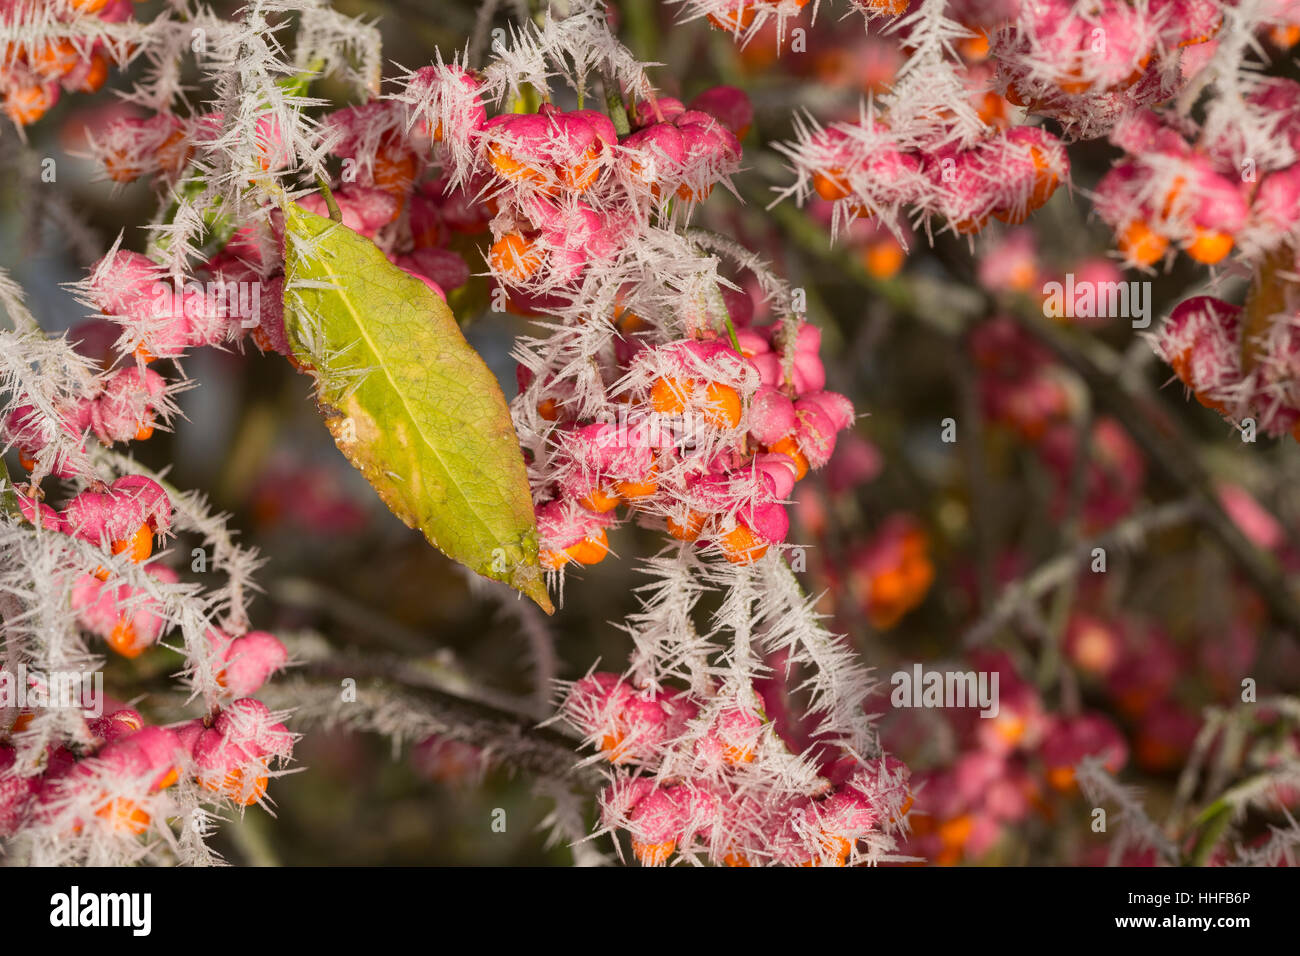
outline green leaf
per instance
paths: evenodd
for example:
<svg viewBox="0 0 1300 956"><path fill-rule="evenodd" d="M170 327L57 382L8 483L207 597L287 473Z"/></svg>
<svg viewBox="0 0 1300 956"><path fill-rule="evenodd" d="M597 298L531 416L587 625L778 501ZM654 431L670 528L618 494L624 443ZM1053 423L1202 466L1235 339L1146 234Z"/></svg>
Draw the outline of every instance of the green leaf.
<svg viewBox="0 0 1300 956"><path fill-rule="evenodd" d="M291 203L286 214L285 326L295 356L312 370L317 382L317 402L338 447L372 484L391 511L449 556L485 576L505 581L537 602L548 614L553 610L539 564L534 512L523 459L504 396L491 372L465 340L446 304L422 283L391 264L374 243L343 226Z"/></svg>

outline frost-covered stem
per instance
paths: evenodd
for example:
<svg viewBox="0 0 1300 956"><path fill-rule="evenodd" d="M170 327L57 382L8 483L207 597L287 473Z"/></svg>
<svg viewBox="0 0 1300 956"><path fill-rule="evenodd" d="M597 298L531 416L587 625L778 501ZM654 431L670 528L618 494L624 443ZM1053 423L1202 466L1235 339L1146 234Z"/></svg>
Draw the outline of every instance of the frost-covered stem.
<svg viewBox="0 0 1300 956"><path fill-rule="evenodd" d="M1208 708L1204 714L1204 721L1194 741L1191 752L1180 774L1173 799L1166 819L1169 824L1180 818L1183 810L1192 798L1207 756L1216 736L1229 716L1219 708Z"/></svg>
<svg viewBox="0 0 1300 956"><path fill-rule="evenodd" d="M1276 866L1280 865L1295 866L1295 850L1300 847L1300 827L1290 813L1286 812L1288 827L1272 827L1272 833L1267 841L1262 845L1252 849L1240 848L1232 865L1243 866Z"/></svg>
<svg viewBox="0 0 1300 956"><path fill-rule="evenodd" d="M549 830L547 847L562 843L572 850L575 865L581 867L607 866L611 861L609 857L596 848L593 835L588 834L583 810L587 802L585 795L579 795L564 784L551 778L541 778L534 783L532 791L553 801L555 809L541 822L541 827Z"/></svg>
<svg viewBox="0 0 1300 956"><path fill-rule="evenodd" d="M296 704L299 718L352 726L376 717L367 707L376 704L391 707L394 701L406 704L430 723L421 729L425 735L437 733L483 749L488 757L506 767L553 778L578 782L595 791L605 778L591 766L575 766L574 752L580 748L580 741L551 727L539 727L530 715L497 707L434 687L409 668L353 658L335 658L310 662L302 670L323 678L365 680L365 685L358 681L355 702L343 702L338 684L315 684L312 695L301 694L309 687L283 680L267 690Z"/></svg>
<svg viewBox="0 0 1300 956"><path fill-rule="evenodd" d="M1043 320L1041 315L1009 310L1019 327L1054 353L1058 360L1081 378L1089 390L1093 404L1112 414L1167 479L1198 500L1198 518L1252 582L1276 620L1288 627L1294 639L1300 639L1300 606L1287 588L1285 579L1248 540L1223 509L1206 471L1189 448L1190 440L1182 430L1169 432L1166 425L1157 426L1144 409L1147 399L1122 380L1117 369L1104 370L1095 358L1076 345L1070 335ZM970 270L964 261L958 261L937 244L935 251L955 276L966 278ZM920 309L907 308L908 314L947 332L937 320ZM991 307L991 297L984 295Z"/></svg>
<svg viewBox="0 0 1300 956"><path fill-rule="evenodd" d="M342 223L342 215L333 193L328 184L322 176L316 175L316 181L324 197L330 218L337 223Z"/></svg>
<svg viewBox="0 0 1300 956"><path fill-rule="evenodd" d="M614 126L618 136L622 137L630 134L630 126L625 106L616 81L604 80L606 110Z"/></svg>
<svg viewBox="0 0 1300 956"><path fill-rule="evenodd" d="M1097 757L1090 756L1083 759L1076 769L1077 778L1081 789L1087 798L1095 803L1109 801L1119 808L1118 819L1135 834L1142 845L1151 847L1172 864L1180 862L1177 848L1164 832L1147 814L1136 792L1132 788L1121 785L1113 776L1106 771Z"/></svg>
<svg viewBox="0 0 1300 956"><path fill-rule="evenodd" d="M1018 609L1060 586L1091 558L1093 550L1099 547L1109 550L1139 546L1149 534L1187 521L1197 514L1197 503L1189 498L1165 504L1131 516L1116 525L1106 533L1080 543L1074 548L1046 561L1028 575L1010 583L1004 587L997 601L987 614L968 629L963 639L964 647L978 646L1016 616Z"/></svg>

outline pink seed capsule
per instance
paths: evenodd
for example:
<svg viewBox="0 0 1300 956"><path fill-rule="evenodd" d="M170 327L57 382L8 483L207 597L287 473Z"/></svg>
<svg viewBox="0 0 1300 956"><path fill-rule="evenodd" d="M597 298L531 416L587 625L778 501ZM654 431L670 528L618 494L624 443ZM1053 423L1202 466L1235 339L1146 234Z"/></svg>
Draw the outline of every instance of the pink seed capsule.
<svg viewBox="0 0 1300 956"><path fill-rule="evenodd" d="M180 750L180 743L176 734L168 729L155 726L146 726L121 741L136 750L143 758L149 770L156 772L150 784L152 789L163 789L175 782L177 758Z"/></svg>
<svg viewBox="0 0 1300 956"><path fill-rule="evenodd" d="M672 97L656 97L653 101L648 99L639 101L633 112L633 117L636 127L647 127L656 123L671 122L686 109L680 100Z"/></svg>
<svg viewBox="0 0 1300 956"><path fill-rule="evenodd" d="M481 84L473 75L459 66L435 64L420 69L414 74L408 87L407 103L427 116L433 128L426 132L434 140L463 141L472 133L482 129L486 123L486 112L480 97Z"/></svg>
<svg viewBox="0 0 1300 956"><path fill-rule="evenodd" d="M369 238L373 238L379 229L397 217L400 207L398 199L389 193L377 188L355 185L350 185L334 191L334 195L344 226ZM313 214L324 217L330 216L324 195L313 193L299 199L298 204Z"/></svg>
<svg viewBox="0 0 1300 956"><path fill-rule="evenodd" d="M776 388L767 384L760 386L750 404L748 421L751 434L760 445L772 445L793 431L796 424L794 403Z"/></svg>
<svg viewBox="0 0 1300 956"><path fill-rule="evenodd" d="M637 803L629 817L629 830L632 836L633 851L642 865L653 866L665 865L674 851L687 821L687 814L676 794L669 791L677 788L654 790Z"/></svg>
<svg viewBox="0 0 1300 956"><path fill-rule="evenodd" d="M135 733L143 727L144 721L138 712L129 708L123 708L110 714L87 721L87 726L91 733L106 744Z"/></svg>
<svg viewBox="0 0 1300 956"><path fill-rule="evenodd" d="M153 369L134 366L119 370L110 377L90 408L90 424L97 437L107 443L146 439L152 434L156 410L166 392L166 381Z"/></svg>
<svg viewBox="0 0 1300 956"><path fill-rule="evenodd" d="M147 304L152 286L159 277L160 267L146 256L133 252L120 250L100 260L92 267L90 287L95 304L104 312L110 315L124 316L136 312L142 304Z"/></svg>
<svg viewBox="0 0 1300 956"><path fill-rule="evenodd" d="M143 518L156 533L162 534L169 530L171 523L171 507L170 500L165 490L156 482L144 476L128 475L116 479L110 486L110 492L123 502L130 502L132 506L141 509Z"/></svg>
<svg viewBox="0 0 1300 956"><path fill-rule="evenodd" d="M834 392L820 391L814 391L800 396L799 401L795 404L796 408L802 407L815 406L827 416L836 430L840 431L850 426L854 420L854 411L851 402L842 395Z"/></svg>
<svg viewBox="0 0 1300 956"><path fill-rule="evenodd" d="M677 127L667 123L656 123L634 133L625 139L622 145L622 152L629 172L634 179L655 187L659 184L673 181L680 175L686 156L686 147L682 132Z"/></svg>
<svg viewBox="0 0 1300 956"><path fill-rule="evenodd" d="M697 96L690 104L690 110L703 112L712 116L720 122L739 139L743 139L753 123L753 107L747 95L740 89L730 86L720 86L709 89Z"/></svg>
<svg viewBox="0 0 1300 956"><path fill-rule="evenodd" d="M790 495L796 482L796 465L789 455L777 453L765 453L755 456L754 461L755 468L763 474L770 483L772 498L785 501Z"/></svg>
<svg viewBox="0 0 1300 956"><path fill-rule="evenodd" d="M27 521L50 531L68 533L68 527L63 518L50 506L23 495L18 495L16 499L20 512Z"/></svg>
<svg viewBox="0 0 1300 956"><path fill-rule="evenodd" d="M744 524L760 538L769 543L779 543L785 540L789 531L789 521L785 506L775 502L754 504L740 511L740 520Z"/></svg>
<svg viewBox="0 0 1300 956"><path fill-rule="evenodd" d="M271 713L265 704L254 698L245 697L234 701L221 712L213 723L213 728L241 745L262 739L273 724Z"/></svg>
<svg viewBox="0 0 1300 956"><path fill-rule="evenodd" d="M723 710L712 729L723 746L722 755L725 762L733 765L752 762L755 758L763 721L755 712L739 707L734 707Z"/></svg>
<svg viewBox="0 0 1300 956"><path fill-rule="evenodd" d="M796 414L798 421L796 429L796 439L799 449L807 459L810 466L815 469L823 466L830 459L835 447L837 430L832 421L816 404L796 402Z"/></svg>
<svg viewBox="0 0 1300 956"><path fill-rule="evenodd" d="M182 723L174 728L176 735L179 750L192 755L198 740L208 729L201 718L196 719Z"/></svg>
<svg viewBox="0 0 1300 956"><path fill-rule="evenodd" d="M288 653L282 642L272 634L264 631L252 631L231 642L224 655L226 665L218 680L232 696L243 698L255 693L274 673L284 667L288 659Z"/></svg>

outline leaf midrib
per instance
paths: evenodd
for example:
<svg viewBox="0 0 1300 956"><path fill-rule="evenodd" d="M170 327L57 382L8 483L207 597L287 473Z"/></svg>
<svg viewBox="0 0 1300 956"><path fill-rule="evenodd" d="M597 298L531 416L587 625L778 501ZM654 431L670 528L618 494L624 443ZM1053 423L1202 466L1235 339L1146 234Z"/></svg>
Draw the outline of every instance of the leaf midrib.
<svg viewBox="0 0 1300 956"><path fill-rule="evenodd" d="M437 448L429 439L409 404L405 394L390 371L382 353L367 332L359 314L340 284L337 293L353 320L355 326L379 364L420 439L437 460L448 481L455 489L465 503L470 514L494 540L501 540L497 531L480 514L472 499L465 494L460 482L449 467ZM322 251L322 259L313 261L320 261L327 275L332 279L341 280L342 276L335 272L325 258L328 254ZM318 234L324 237L332 226Z"/></svg>

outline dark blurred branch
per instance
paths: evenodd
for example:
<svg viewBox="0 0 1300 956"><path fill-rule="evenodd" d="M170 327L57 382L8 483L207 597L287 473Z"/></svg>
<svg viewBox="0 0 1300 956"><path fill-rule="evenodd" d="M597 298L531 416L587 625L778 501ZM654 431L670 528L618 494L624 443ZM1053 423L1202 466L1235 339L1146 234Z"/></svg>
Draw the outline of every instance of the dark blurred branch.
<svg viewBox="0 0 1300 956"><path fill-rule="evenodd" d="M959 441L965 461L969 491L970 523L974 537L980 613L985 613L992 605L996 592L996 568L995 539L990 523L993 511L989 493L988 474L984 452L984 424L977 375L969 360L968 330L958 339L958 353L955 357L955 373L959 389L963 431Z"/></svg>
<svg viewBox="0 0 1300 956"><path fill-rule="evenodd" d="M530 715L497 707L435 686L416 669L403 663L388 660L337 657L307 662L299 672L311 677L328 678L335 681L351 678L358 681L358 700L367 690L362 681L370 682L371 689L382 689L386 684L418 704L433 719L447 728L440 734L483 749L490 759L513 770L576 783L593 792L604 784L604 776L592 765L579 765L580 739L549 727L539 727Z"/></svg>
<svg viewBox="0 0 1300 956"><path fill-rule="evenodd" d="M1094 549L1101 548L1108 550L1137 547L1150 534L1182 523L1198 515L1200 511L1199 502L1187 499L1164 504L1147 511L1137 513L1122 521L1106 533L1079 543L1077 547L1053 557L1025 576L1007 584L989 613L974 624L965 634L963 640L966 646L975 646L984 642L1000 628L1015 618L1019 609L1066 583L1091 559Z"/></svg>

